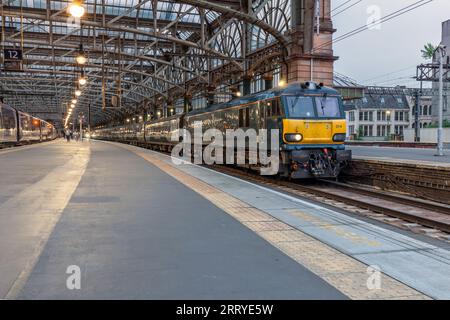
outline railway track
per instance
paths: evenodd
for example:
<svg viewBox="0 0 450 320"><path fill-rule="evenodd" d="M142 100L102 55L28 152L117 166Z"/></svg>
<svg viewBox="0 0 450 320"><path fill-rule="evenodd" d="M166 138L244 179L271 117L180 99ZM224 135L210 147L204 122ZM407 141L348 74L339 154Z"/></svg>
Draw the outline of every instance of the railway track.
<svg viewBox="0 0 450 320"><path fill-rule="evenodd" d="M336 207L361 215L382 220L387 223L420 233L430 234L435 233L436 229L446 233L450 233L450 206L438 203L380 191L353 185L323 180L319 180L315 183L295 182L260 175L256 172L248 171L233 167L214 165L208 167L217 171L237 177L293 195L310 199ZM445 240L450 240L449 234L440 235ZM389 219L382 219L386 215ZM422 232L413 229L423 230Z"/></svg>

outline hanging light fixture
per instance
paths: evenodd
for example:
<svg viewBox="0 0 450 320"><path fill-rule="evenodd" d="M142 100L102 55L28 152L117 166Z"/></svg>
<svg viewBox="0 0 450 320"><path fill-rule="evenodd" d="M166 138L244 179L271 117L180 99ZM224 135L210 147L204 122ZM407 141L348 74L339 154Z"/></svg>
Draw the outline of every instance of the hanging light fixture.
<svg viewBox="0 0 450 320"><path fill-rule="evenodd" d="M84 65L87 61L86 55L83 49L83 46L80 42L78 54L77 55L75 59L76 59L76 62L80 65Z"/></svg>
<svg viewBox="0 0 450 320"><path fill-rule="evenodd" d="M78 78L78 83L82 86L86 84L87 82L87 77L85 75L83 68L81 68L80 75L79 80Z"/></svg>
<svg viewBox="0 0 450 320"><path fill-rule="evenodd" d="M72 99L71 103L72 101L72 104L76 104L77 103L77 99L73 98L75 99Z"/></svg>
<svg viewBox="0 0 450 320"><path fill-rule="evenodd" d="M81 85L85 85L87 83L87 79L83 74L78 80L79 84Z"/></svg>
<svg viewBox="0 0 450 320"><path fill-rule="evenodd" d="M81 94L81 90L79 88L78 82L76 88L75 92L74 92L76 97L79 97Z"/></svg>
<svg viewBox="0 0 450 320"><path fill-rule="evenodd" d="M73 1L68 7L67 11L72 17L77 18L81 18L84 14L85 12L85 8L83 6L83 1L81 0L73 0Z"/></svg>

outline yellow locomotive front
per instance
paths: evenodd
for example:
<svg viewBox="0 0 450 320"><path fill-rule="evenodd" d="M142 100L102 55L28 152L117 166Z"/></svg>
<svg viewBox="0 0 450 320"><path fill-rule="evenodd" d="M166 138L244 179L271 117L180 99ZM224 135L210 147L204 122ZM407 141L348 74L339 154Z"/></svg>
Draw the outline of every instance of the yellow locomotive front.
<svg viewBox="0 0 450 320"><path fill-rule="evenodd" d="M351 151L345 150L346 124L342 101L340 95L336 90L311 83L307 83L298 88L292 87L282 93L281 100L284 110L284 115L281 126L282 139L281 152L283 171L292 178L336 178L341 170L351 159Z"/></svg>

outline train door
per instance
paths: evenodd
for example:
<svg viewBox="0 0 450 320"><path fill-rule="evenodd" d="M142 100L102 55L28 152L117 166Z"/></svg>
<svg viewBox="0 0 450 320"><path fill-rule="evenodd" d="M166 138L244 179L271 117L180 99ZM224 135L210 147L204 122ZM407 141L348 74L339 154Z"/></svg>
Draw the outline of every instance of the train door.
<svg viewBox="0 0 450 320"><path fill-rule="evenodd" d="M0 104L0 142L6 141L5 140L5 136L4 138L5 133L4 135L5 130L2 119L3 118L2 113L2 108Z"/></svg>
<svg viewBox="0 0 450 320"><path fill-rule="evenodd" d="M272 99L264 101L264 105L265 111L264 113L265 117L265 127L267 130L267 138L268 148L270 148L272 131L281 129L280 128L280 123L279 119L282 114L281 107L279 99L274 98L276 99Z"/></svg>
<svg viewBox="0 0 450 320"><path fill-rule="evenodd" d="M249 128L256 130L256 133L259 133L260 123L260 119L259 121L260 116L259 115L258 104L252 104L247 107L249 110L248 114L249 116Z"/></svg>

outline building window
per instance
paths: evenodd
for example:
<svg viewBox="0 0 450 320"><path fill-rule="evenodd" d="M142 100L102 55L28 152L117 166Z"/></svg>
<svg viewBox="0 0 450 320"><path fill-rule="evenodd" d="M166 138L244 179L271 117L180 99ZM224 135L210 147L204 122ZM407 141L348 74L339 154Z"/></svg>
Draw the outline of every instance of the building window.
<svg viewBox="0 0 450 320"><path fill-rule="evenodd" d="M404 126L400 125L396 125L395 128L395 134L398 135L403 135L404 130Z"/></svg>
<svg viewBox="0 0 450 320"><path fill-rule="evenodd" d="M355 120L355 115L354 111L350 111L349 114L349 121L354 122Z"/></svg>
<svg viewBox="0 0 450 320"><path fill-rule="evenodd" d="M373 121L373 112L371 111L363 111L365 112L360 112L359 115L359 120L362 121Z"/></svg>
<svg viewBox="0 0 450 320"><path fill-rule="evenodd" d="M388 119L387 112L385 111L377 111L377 120L380 121L386 121Z"/></svg>
<svg viewBox="0 0 450 320"><path fill-rule="evenodd" d="M380 137L384 137L389 135L390 130L390 126L388 125L379 125L381 126L377 126L377 136Z"/></svg>
<svg viewBox="0 0 450 320"><path fill-rule="evenodd" d="M407 112L400 111L396 111L395 114L395 121L409 121L409 117Z"/></svg>
<svg viewBox="0 0 450 320"><path fill-rule="evenodd" d="M355 133L355 126L354 125L350 125L349 127L348 134L350 134L350 135Z"/></svg>
<svg viewBox="0 0 450 320"><path fill-rule="evenodd" d="M361 125L359 128L359 132L361 136L366 137L373 136L373 126L371 125Z"/></svg>

